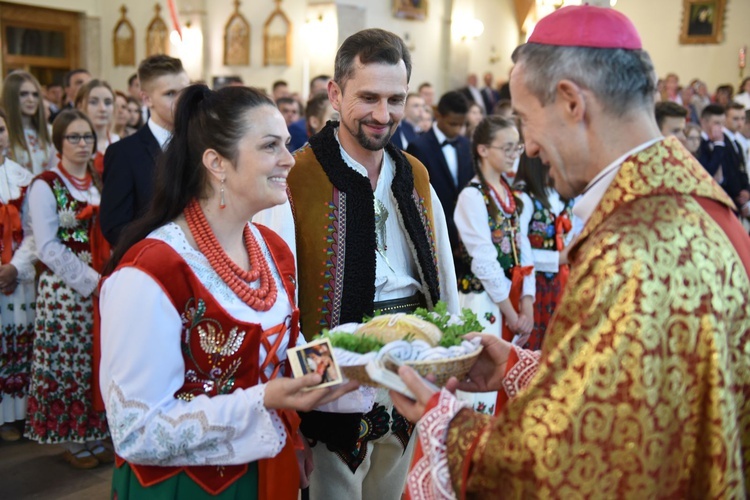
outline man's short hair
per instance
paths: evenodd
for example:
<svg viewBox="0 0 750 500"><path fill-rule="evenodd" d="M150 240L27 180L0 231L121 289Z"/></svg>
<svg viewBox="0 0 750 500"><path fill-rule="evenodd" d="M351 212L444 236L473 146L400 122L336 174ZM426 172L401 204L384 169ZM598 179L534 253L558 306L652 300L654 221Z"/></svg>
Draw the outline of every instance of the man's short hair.
<svg viewBox="0 0 750 500"><path fill-rule="evenodd" d="M513 63L524 63L525 75L524 85L540 102L543 106L555 101L558 83L565 78L593 93L605 111L612 115L619 116L625 115L635 108L653 109L657 81L653 64L647 52L640 50L612 49L581 47L556 46L533 43L526 43L516 48L512 56Z"/></svg>
<svg viewBox="0 0 750 500"><path fill-rule="evenodd" d="M161 54L151 56L143 60L139 65L137 74L141 84L141 88L145 90L154 80L162 76L179 74L185 71L181 61L182 60Z"/></svg>
<svg viewBox="0 0 750 500"><path fill-rule="evenodd" d="M418 86L418 92L421 92L423 88L430 87L432 87L432 84L428 82L424 82Z"/></svg>
<svg viewBox="0 0 750 500"><path fill-rule="evenodd" d="M461 93L457 91L449 91L441 96L437 106L437 110L440 115L445 116L451 113L460 114L467 114L470 106L468 99Z"/></svg>
<svg viewBox="0 0 750 500"><path fill-rule="evenodd" d="M702 111L700 116L701 120L711 116L718 116L723 115L727 112L724 107L718 104L709 104L704 107Z"/></svg>
<svg viewBox="0 0 750 500"><path fill-rule="evenodd" d="M376 28L361 30L347 38L340 47L336 55L335 62L334 81L343 89L347 80L353 76L355 71L355 59L359 58L359 62L366 65L375 63L397 65L402 59L406 67L407 77L407 84L410 78L412 66L410 54L408 49L401 38L390 32Z"/></svg>
<svg viewBox="0 0 750 500"><path fill-rule="evenodd" d="M688 114L688 110L684 107L672 101L662 101L655 104L655 116L658 127L661 128L666 117L687 118Z"/></svg>
<svg viewBox="0 0 750 500"><path fill-rule="evenodd" d="M308 121L310 117L318 117L320 120L324 114L325 110L329 104L329 99L327 93L319 93L310 97L306 105L305 110L305 116Z"/></svg>
<svg viewBox="0 0 750 500"><path fill-rule="evenodd" d="M64 77L64 84L63 84L65 88L69 88L71 84L71 80L76 74L83 73L90 74L89 71L83 68L78 68L67 72Z"/></svg>
<svg viewBox="0 0 750 500"><path fill-rule="evenodd" d="M138 80L138 73L133 73L128 79L128 85L129 87L133 85L133 83L137 78Z"/></svg>
<svg viewBox="0 0 750 500"><path fill-rule="evenodd" d="M291 97L282 97L278 99L277 98L276 103L277 107L281 106L283 104L292 104L297 105L297 102Z"/></svg>
<svg viewBox="0 0 750 500"><path fill-rule="evenodd" d="M419 98L421 98L423 97L419 94L414 92L411 92L407 94L405 102L407 104L410 99L415 97Z"/></svg>
<svg viewBox="0 0 750 500"><path fill-rule="evenodd" d="M732 101L727 105L726 110L727 111L731 110L729 109L744 111L746 107L742 104L735 101Z"/></svg>
<svg viewBox="0 0 750 500"><path fill-rule="evenodd" d="M274 91L279 87L284 86L288 86L288 84L286 81L282 80L278 80L274 82L272 86L272 90Z"/></svg>

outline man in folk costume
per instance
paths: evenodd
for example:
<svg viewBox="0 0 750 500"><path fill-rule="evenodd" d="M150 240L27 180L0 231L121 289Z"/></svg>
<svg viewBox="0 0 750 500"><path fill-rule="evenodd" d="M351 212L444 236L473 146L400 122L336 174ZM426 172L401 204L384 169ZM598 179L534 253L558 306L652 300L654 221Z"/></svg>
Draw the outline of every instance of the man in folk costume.
<svg viewBox="0 0 750 500"><path fill-rule="evenodd" d="M397 409L417 424L422 451L408 479L412 498L470 498L572 497L745 498L750 480L750 360L746 351L750 341L750 311L746 303L750 290L750 241L732 213L733 203L699 163L673 138L662 137L653 118L654 68L631 21L613 9L584 6L563 7L539 22L528 43L516 49L511 82L513 105L522 123L527 151L550 165L556 188L565 197L582 195L573 212L586 222L582 233L570 250L571 274L539 355L484 336L485 350L466 381L456 385L465 390L505 390L509 398L495 419L466 410L447 389L433 394L408 367L399 372L419 401L392 394Z"/></svg>
<svg viewBox="0 0 750 500"><path fill-rule="evenodd" d="M375 311L410 312L419 306L432 308L438 300L445 300L453 313L457 308L457 287L444 213L423 165L388 142L403 116L411 67L410 53L398 36L381 29L368 29L354 34L343 43L336 56L334 78L328 85L329 99L342 122L331 122L295 154L296 166L289 177L290 203L273 213L266 212L258 219L280 231L297 255L302 334L309 339L324 329L350 322L360 322ZM319 411L303 414L302 431L313 444L315 470L311 477L310 499L361 498L396 499L402 494L412 453L411 426L394 408L385 390L346 408L342 402L337 403L337 413Z"/></svg>

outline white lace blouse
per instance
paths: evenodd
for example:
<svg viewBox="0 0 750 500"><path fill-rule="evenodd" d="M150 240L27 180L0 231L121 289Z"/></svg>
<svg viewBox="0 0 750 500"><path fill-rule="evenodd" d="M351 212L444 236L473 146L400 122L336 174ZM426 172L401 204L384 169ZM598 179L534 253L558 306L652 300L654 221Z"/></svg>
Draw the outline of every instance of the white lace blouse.
<svg viewBox="0 0 750 500"><path fill-rule="evenodd" d="M483 194L479 189L469 186L463 189L459 195L454 215L454 220L460 237L468 253L471 257L471 271L482 283L483 287L496 305L509 297L512 282L506 277L498 259L497 249L493 243L491 232L488 221L488 214ZM534 266L530 243L527 236L519 232L519 258L521 266ZM532 273L523 280L521 297L528 296L535 297L535 277ZM492 199L500 209L499 202L492 193ZM479 179L475 177L471 182L478 183Z"/></svg>
<svg viewBox="0 0 750 500"><path fill-rule="evenodd" d="M286 432L277 412L264 407L265 383L211 398L201 394L188 402L173 397L185 381L185 368L180 340L182 325L180 314L162 288L152 277L137 269L126 267L114 272L104 283L99 297L102 322L100 387L104 398L112 437L117 453L125 459L136 464L172 466L242 464L277 455L286 443ZM170 245L184 259L200 281L229 315L243 322L260 324L264 330L283 322L291 312L291 306L267 247L256 227L251 227L273 272L279 292L274 306L267 312L255 311L239 299L215 272L204 255L189 245L180 227L172 222L148 235ZM276 355L283 361L289 340L286 332ZM260 361L266 354L261 344Z"/></svg>
<svg viewBox="0 0 750 500"><path fill-rule="evenodd" d="M7 204L11 201L20 197L22 188L30 185L33 176L28 170L12 160L5 158L0 167L0 203ZM14 251L10 264L16 268L19 281L32 281L35 276L34 264L36 260L34 238L29 225L29 217L22 217L24 237L20 245Z"/></svg>

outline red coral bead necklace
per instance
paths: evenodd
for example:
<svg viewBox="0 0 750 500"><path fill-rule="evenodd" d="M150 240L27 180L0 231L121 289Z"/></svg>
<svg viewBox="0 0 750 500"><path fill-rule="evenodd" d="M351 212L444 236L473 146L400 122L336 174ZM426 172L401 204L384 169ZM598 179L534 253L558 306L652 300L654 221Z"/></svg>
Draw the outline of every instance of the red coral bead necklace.
<svg viewBox="0 0 750 500"><path fill-rule="evenodd" d="M250 265L250 271L245 271L235 264L222 248L208 222L197 200L193 199L184 210L186 221L200 252L204 254L212 267L220 277L238 297L250 307L259 311L267 311L273 307L277 297L277 290L276 283L267 261L262 253L261 246L255 238L248 224L243 231L243 237L248 254ZM257 289L250 287L249 283L260 279L260 285Z"/></svg>

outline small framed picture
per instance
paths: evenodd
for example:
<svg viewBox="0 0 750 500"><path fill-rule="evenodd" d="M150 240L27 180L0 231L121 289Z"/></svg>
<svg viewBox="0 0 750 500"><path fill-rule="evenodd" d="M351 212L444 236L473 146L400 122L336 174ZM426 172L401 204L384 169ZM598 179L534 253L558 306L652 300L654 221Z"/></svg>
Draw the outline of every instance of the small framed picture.
<svg viewBox="0 0 750 500"><path fill-rule="evenodd" d="M392 10L394 17L403 19L416 20L424 20L427 18L428 0L393 0L393 6Z"/></svg>
<svg viewBox="0 0 750 500"><path fill-rule="evenodd" d="M319 373L322 377L322 382L318 385L310 388L310 390L332 386L340 384L343 380L339 367L335 360L331 343L328 338L324 338L287 350L287 355L295 378L303 376L311 373Z"/></svg>
<svg viewBox="0 0 750 500"><path fill-rule="evenodd" d="M680 44L715 44L720 43L723 39L723 28L725 0L683 0L683 12L682 27L680 35Z"/></svg>

